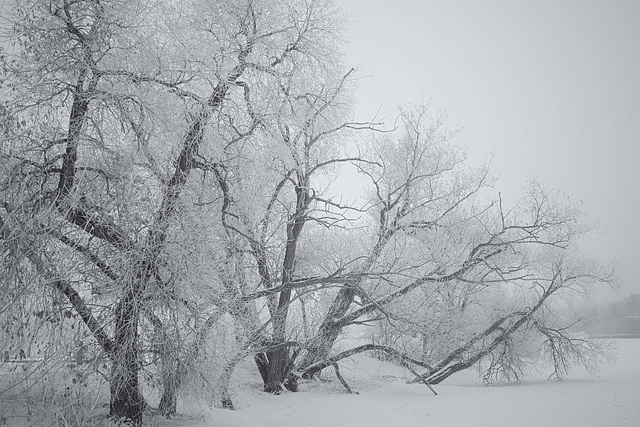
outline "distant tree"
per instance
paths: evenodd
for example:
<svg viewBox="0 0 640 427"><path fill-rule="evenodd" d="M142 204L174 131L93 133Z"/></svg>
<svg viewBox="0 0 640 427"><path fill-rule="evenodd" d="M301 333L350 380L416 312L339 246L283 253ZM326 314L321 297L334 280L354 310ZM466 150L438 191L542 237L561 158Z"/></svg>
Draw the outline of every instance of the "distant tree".
<svg viewBox="0 0 640 427"><path fill-rule="evenodd" d="M600 335L609 336L636 336L640 335L640 294L630 294L627 297L599 306L597 312L600 321L593 328L593 332Z"/></svg>
<svg viewBox="0 0 640 427"><path fill-rule="evenodd" d="M614 314L640 314L640 294L630 294L625 298L615 302L610 303L607 312Z"/></svg>

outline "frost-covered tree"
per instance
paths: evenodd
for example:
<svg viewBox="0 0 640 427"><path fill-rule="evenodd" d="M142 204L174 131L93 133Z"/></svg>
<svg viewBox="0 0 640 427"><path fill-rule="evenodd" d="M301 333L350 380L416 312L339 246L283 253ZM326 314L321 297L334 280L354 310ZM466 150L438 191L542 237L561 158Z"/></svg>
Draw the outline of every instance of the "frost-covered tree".
<svg viewBox="0 0 640 427"><path fill-rule="evenodd" d="M428 371L416 377L429 383L438 383L452 374L488 359L487 379L505 374L517 379L524 371L520 349L536 345L545 349L541 355L553 362L555 375L560 375L576 364L592 368L609 355L607 344L587 339L584 332L585 317L564 315L567 302L583 299L593 287L611 283L613 270L598 266L597 262L582 259L577 244L589 227L578 205L559 192L547 190L535 181L515 206L506 207L499 196L484 202L480 197L489 181L486 169L468 171L462 167L463 153L451 143L452 134L443 130L442 116L431 117L423 106L404 110L397 140L384 136L374 140L373 148L381 147L372 161L361 166L361 171L372 179L372 221L368 223L373 233L369 245L351 264L349 279L339 289L306 349L300 375L310 377L344 357L363 351L377 349L404 363L422 366ZM382 331L373 342L338 354L331 354L332 347L344 326L363 324L378 324Z"/></svg>
<svg viewBox="0 0 640 427"><path fill-rule="evenodd" d="M341 14L330 1L272 0L171 2L164 0L18 0L10 18L13 56L2 56L0 123L0 186L3 195L0 211L1 288L11 305L0 303L4 344L26 324L34 327L31 337L42 335L32 317L73 319L84 340L92 342L107 361L111 416L140 423L146 406L141 377L160 388L159 410L166 415L175 414L177 396L195 378L217 390L224 406L232 407L229 385L232 370L245 356L253 356L267 392L295 389L299 377L311 377L349 353L381 347L404 362L429 368L424 381L434 382L481 359L491 358L493 371L506 363L498 356L522 331L537 331L555 355L569 355L574 345L552 303L586 279L600 278L597 272L570 268L573 242L583 231L576 223L578 213L536 186L518 207L506 211L498 197L487 197L492 181L487 167L466 168L464 150L455 143L457 131L447 129L445 115L431 113L428 106L405 106L394 131L384 131L376 124L353 121L351 107L356 72L341 61ZM373 344L334 355L335 344L346 325L386 322L392 336L419 335L427 362L407 354L406 347ZM331 182L343 166L354 167L370 184L367 202L337 196ZM515 305L477 308L502 291ZM67 321L54 323L58 331L71 329ZM484 330L477 320L488 314L489 323ZM559 358L559 368L573 359Z"/></svg>
<svg viewBox="0 0 640 427"><path fill-rule="evenodd" d="M321 2L248 1L235 3L202 1L183 3L160 1L16 1L10 37L15 55L3 63L2 205L0 214L5 285L27 297L47 299L52 298L77 314L110 361L111 415L140 422L145 403L140 391L139 376L145 351L160 354L164 393L159 406L167 414L175 413L175 394L200 352L208 332L220 315L218 307L240 316L223 302L225 251L233 251L224 232L229 219L212 218L212 211L226 210L225 180L234 170L221 161L234 152L256 165L268 150L279 122L283 123L281 140L289 123L298 120L286 103L306 102L289 95L288 91L315 101L303 88L316 87L315 76L331 75L336 21L331 9ZM246 140L260 128L262 139ZM237 145L251 146L253 153L236 149ZM213 186L221 188L212 194L205 190ZM300 190L300 204L307 197Z"/></svg>

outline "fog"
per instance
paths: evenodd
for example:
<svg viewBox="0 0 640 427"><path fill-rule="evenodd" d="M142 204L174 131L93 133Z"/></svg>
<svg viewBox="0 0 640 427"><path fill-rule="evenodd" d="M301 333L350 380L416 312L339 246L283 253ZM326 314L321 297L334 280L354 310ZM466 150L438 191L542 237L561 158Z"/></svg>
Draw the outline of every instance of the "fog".
<svg viewBox="0 0 640 427"><path fill-rule="evenodd" d="M619 274L624 292L640 292L640 250L635 243L640 237L640 225L635 217L640 205L637 194L640 172L635 163L640 156L640 102L640 51L638 44L640 37L640 3L629 1L551 1L525 2L495 1L479 2L468 0L419 2L402 0L391 3L384 1L345 0L344 5L351 21L347 34L349 62L359 66L363 76L360 84L356 117L363 119L377 118L393 124L397 103L432 101L434 108L447 110L451 123L463 126L462 138L469 146L471 163L479 163L493 155L493 169L501 174L496 187L507 201L514 199L528 179L535 177L581 201L597 227L584 244L584 249L602 259L615 259L621 263Z"/></svg>

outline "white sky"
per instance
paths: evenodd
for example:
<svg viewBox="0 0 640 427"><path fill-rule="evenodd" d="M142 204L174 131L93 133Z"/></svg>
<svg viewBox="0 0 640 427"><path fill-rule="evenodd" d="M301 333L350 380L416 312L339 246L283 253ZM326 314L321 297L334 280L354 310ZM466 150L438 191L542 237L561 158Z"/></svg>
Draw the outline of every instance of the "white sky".
<svg viewBox="0 0 640 427"><path fill-rule="evenodd" d="M344 9L349 14L348 51L349 65L357 65L374 78L363 79L358 95L357 118L368 119L382 106L382 116L392 114L396 104L432 99L435 108L447 110L453 124L459 123L463 128L462 138L469 146L472 161L479 163L491 153L495 153L494 170L501 172L497 187L506 199L515 199L528 178L535 176L547 184L582 200L590 216L599 222L598 234L592 235L586 242L588 249L603 259L617 259L626 265L619 272L633 292L640 292L640 167L636 167L640 157L640 0L428 0L343 0Z"/></svg>

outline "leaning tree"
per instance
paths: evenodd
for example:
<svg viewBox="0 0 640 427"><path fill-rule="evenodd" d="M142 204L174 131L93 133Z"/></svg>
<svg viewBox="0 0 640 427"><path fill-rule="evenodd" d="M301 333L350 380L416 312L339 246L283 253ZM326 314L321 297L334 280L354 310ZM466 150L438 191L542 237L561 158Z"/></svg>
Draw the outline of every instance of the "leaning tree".
<svg viewBox="0 0 640 427"><path fill-rule="evenodd" d="M610 355L608 343L588 339L585 332L589 319L578 312L571 314L567 302L583 299L594 287L613 283L613 269L584 258L579 249L579 239L591 229L577 202L534 181L515 205L507 206L498 195L493 197L486 187L491 183L487 169L470 170L463 167L464 153L451 141L456 132L446 131L442 114L431 115L425 106L402 108L397 135L372 136L369 161L355 163L359 170L370 179L370 221L364 223L372 233L362 252L355 252L342 281L335 277L339 289L318 323L314 336L306 341L301 351L304 356L297 367L299 375L308 378L345 357L367 350L380 350L412 369L418 381L437 383L457 372L487 360L486 379L505 376L517 379L524 371L527 356L516 343L535 343L545 349L541 355L553 362L555 375L561 375L577 364L592 369ZM359 324L382 325L387 338L334 354L332 350L337 338L345 327ZM425 374L418 374L411 365L426 369Z"/></svg>
<svg viewBox="0 0 640 427"><path fill-rule="evenodd" d="M299 95L284 102L293 115L280 114L268 153L257 156L261 161L243 172L247 159L255 157L256 143L238 146L215 171L223 198L220 208L221 221L233 242L227 259L242 287L226 286L227 298L249 304L253 313L243 346L253 351L266 391L278 393L284 387L295 391L297 378L309 378L340 360L360 351L382 350L404 363L425 367L428 373L415 376L433 384L484 359L492 360L488 375L513 372L517 367L504 362L516 356L514 341L521 334L545 336L551 359L588 364L607 352L595 343L574 335L567 327L578 329L578 319L542 315L558 310L564 302L596 283L610 282L610 274L577 262L576 242L588 230L578 206L534 182L517 206L505 207L500 197L491 198L488 186L492 183L487 167L465 168L465 151L455 144L456 130L448 130L444 114L431 114L427 105L403 107L396 132L383 132L373 126L341 121L335 114L343 104L332 105L349 74L313 95ZM416 358L403 346L371 343L335 354L334 347L345 326L375 324L381 322L398 336L422 334L423 351L438 353L437 361ZM370 182L369 200L359 205L337 197L328 182L332 166L350 164ZM374 128L369 141L353 147L343 145L338 138L364 127ZM509 306L488 307L486 301L502 293L513 303ZM444 327L448 328L439 343L433 339ZM436 322L442 326L436 335L431 328ZM563 332L553 338L548 334L551 330Z"/></svg>

